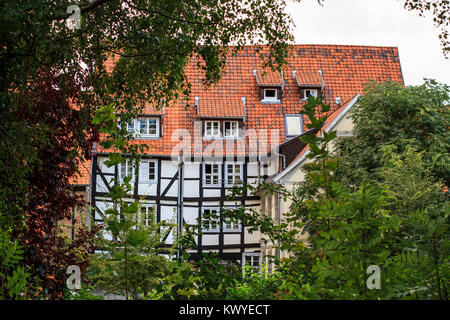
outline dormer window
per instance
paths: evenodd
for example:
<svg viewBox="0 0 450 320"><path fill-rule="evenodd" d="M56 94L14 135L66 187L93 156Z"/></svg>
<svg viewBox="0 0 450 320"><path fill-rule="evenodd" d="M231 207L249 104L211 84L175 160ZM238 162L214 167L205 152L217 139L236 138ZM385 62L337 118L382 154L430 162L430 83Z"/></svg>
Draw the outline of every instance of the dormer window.
<svg viewBox="0 0 450 320"><path fill-rule="evenodd" d="M141 118L139 121L139 130L140 136L152 137L156 137L159 136L159 119L157 118Z"/></svg>
<svg viewBox="0 0 450 320"><path fill-rule="evenodd" d="M317 97L322 95L324 90L325 85L324 80L322 76L323 74L321 70L311 70L301 69L299 70L293 70L293 75L300 89L300 96L302 101L306 101L309 96Z"/></svg>
<svg viewBox="0 0 450 320"><path fill-rule="evenodd" d="M319 93L318 94L318 89L303 89L305 90L301 90L302 94L302 100L307 100L309 96L317 97Z"/></svg>
<svg viewBox="0 0 450 320"><path fill-rule="evenodd" d="M136 138L151 138L160 137L160 117L140 117L142 118L133 119L129 120L126 124L126 128L128 133L132 134Z"/></svg>
<svg viewBox="0 0 450 320"><path fill-rule="evenodd" d="M203 137L207 139L214 139L218 138L233 139L239 138L239 128L242 127L242 120L226 120L220 119L222 120L204 120L204 128Z"/></svg>
<svg viewBox="0 0 450 320"><path fill-rule="evenodd" d="M205 135L203 135L207 138L216 138L220 137L220 121L205 121Z"/></svg>
<svg viewBox="0 0 450 320"><path fill-rule="evenodd" d="M260 95L261 103L277 104L281 103L282 94L285 84L283 76L283 72L270 70L253 70L253 73L256 79L256 82L258 86L260 91Z"/></svg>

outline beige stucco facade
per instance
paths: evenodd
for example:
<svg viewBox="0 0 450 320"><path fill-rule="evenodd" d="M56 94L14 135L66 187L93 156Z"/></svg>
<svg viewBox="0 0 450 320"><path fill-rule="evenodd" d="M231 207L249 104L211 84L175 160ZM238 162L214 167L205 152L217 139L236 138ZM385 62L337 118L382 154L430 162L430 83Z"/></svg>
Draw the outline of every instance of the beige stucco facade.
<svg viewBox="0 0 450 320"><path fill-rule="evenodd" d="M306 155L310 152L307 149L299 158L295 160L285 169L275 176L274 182L283 186L287 191L292 192L296 189L297 185L305 180L305 174L302 168L304 164L311 161ZM283 198L276 193L272 194L269 192L261 192L261 214L265 214L271 217L275 221L283 221L285 214L289 212L292 205L292 199L288 198ZM335 121L331 122L325 130L330 131L336 131L338 137L348 137L352 135L353 125L349 112L353 104L346 110L342 110L343 114L339 117L336 117ZM282 252L277 250L275 245L271 242L264 243L262 236L261 247L261 253L263 261L268 266L269 270L273 269L273 265L270 261L270 256L277 256L282 259L289 256L289 252ZM299 237L306 242L308 234L303 234ZM336 142L330 142L330 149L333 150Z"/></svg>

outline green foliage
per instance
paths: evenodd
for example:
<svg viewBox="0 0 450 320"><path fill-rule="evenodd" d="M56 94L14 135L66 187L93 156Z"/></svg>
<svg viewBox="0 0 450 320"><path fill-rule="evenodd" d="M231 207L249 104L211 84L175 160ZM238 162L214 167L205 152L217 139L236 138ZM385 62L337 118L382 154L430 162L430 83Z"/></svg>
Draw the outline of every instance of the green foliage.
<svg viewBox="0 0 450 320"><path fill-rule="evenodd" d="M27 266L21 266L20 263L23 258L23 252L22 247L18 244L18 240L11 240L10 231L0 230L0 285L1 289L0 294L0 300L7 299L24 299L30 275L27 271Z"/></svg>
<svg viewBox="0 0 450 320"><path fill-rule="evenodd" d="M448 100L448 88L428 80L423 86L403 88L393 83L377 84L372 82L353 113L355 136L340 142L337 154L330 151L330 142L337 137L333 132L307 136L302 140L309 145L309 162L304 163L305 180L292 192L281 186L265 184L251 191L274 193L292 201L291 209L280 223L254 210L242 208L229 214L240 219L252 230L258 230L288 256L281 261L275 259L276 272L269 277L257 276L251 281L241 282L231 292L234 297L248 297L253 289L259 297L282 299L448 299L449 258L449 218L448 193L443 190L448 169L440 165L441 161L448 162L448 108L444 105ZM310 97L303 110L310 120L309 128L321 130L325 120L323 113L330 109L319 99ZM380 289L369 289L366 282L369 276L367 270L373 264L381 269ZM306 243L301 237L307 236Z"/></svg>
<svg viewBox="0 0 450 320"><path fill-rule="evenodd" d="M166 273L172 269L172 262L159 254L166 253L173 256L173 250L169 248L164 249L162 238L174 227L173 223L167 222L156 223L156 218L153 212L143 216L139 202L127 202L123 200L131 189L129 178L124 180L124 184L116 183L112 186L111 197L114 203L113 207L105 211L104 222L106 231L112 239L102 238L99 244L104 253L96 255L91 261L92 265L89 270L90 279L96 287L107 293L120 294L127 298L139 299L158 284L158 279L163 277Z"/></svg>
<svg viewBox="0 0 450 320"><path fill-rule="evenodd" d="M371 82L366 86L364 94L353 108L351 112L354 126L352 139L343 139L338 145L338 153L342 155L340 160L341 164L336 172L352 184L358 184L366 177L373 178L374 173L383 163L383 155L382 148L388 145L395 147L397 153L404 153L409 146L413 146L418 152L423 152L423 159L426 165L432 172L435 178L443 179L447 186L450 181L450 160L448 151L450 147L450 136L448 132L448 124L450 120L450 114L448 106L450 99L449 86L427 79L423 85L417 86L403 87L399 84L392 82L379 83Z"/></svg>
<svg viewBox="0 0 450 320"><path fill-rule="evenodd" d="M191 299L194 300L219 299L227 299L229 295L228 289L234 287L236 283L242 279L242 273L240 267L235 265L222 262L212 254L205 254L200 260L189 262L181 260L177 262L172 271L161 280L159 286L148 293L147 298L155 300Z"/></svg>

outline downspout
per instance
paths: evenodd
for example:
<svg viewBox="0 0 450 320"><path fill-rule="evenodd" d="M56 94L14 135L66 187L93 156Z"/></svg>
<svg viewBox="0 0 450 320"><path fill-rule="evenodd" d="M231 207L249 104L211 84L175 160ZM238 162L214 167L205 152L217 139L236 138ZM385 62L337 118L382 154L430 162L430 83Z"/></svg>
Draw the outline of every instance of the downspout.
<svg viewBox="0 0 450 320"><path fill-rule="evenodd" d="M86 223L89 228L92 228L91 217L92 208L90 208L92 204L94 195L92 191L93 191L93 173L94 163L96 152L96 147L97 145L95 141L93 144L92 160L91 162L90 175L89 184L88 188L89 188L88 192L86 192L86 199L89 205L89 207L87 210L91 211L89 212L85 212Z"/></svg>
<svg viewBox="0 0 450 320"><path fill-rule="evenodd" d="M281 223L281 198L277 192L277 203L278 201L277 210L277 221L278 227ZM280 240L278 240L277 243L278 249L277 247L276 254L278 261L279 261L281 257L280 246Z"/></svg>
<svg viewBox="0 0 450 320"><path fill-rule="evenodd" d="M180 259L181 255L181 251L182 249L179 242L182 234L183 224L183 191L184 175L183 171L184 161L184 156L180 155L178 159L178 197L177 202L178 206L177 211L177 244L178 248L177 253L177 259Z"/></svg>
<svg viewBox="0 0 450 320"><path fill-rule="evenodd" d="M260 184L261 178L261 157L262 156L258 155L257 166L258 164L258 185Z"/></svg>

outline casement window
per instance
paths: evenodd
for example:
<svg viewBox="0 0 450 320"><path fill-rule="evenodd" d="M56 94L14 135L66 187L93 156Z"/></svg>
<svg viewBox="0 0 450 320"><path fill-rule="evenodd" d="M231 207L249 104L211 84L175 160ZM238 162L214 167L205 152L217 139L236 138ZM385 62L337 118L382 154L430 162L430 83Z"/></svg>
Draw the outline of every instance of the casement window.
<svg viewBox="0 0 450 320"><path fill-rule="evenodd" d="M202 231L205 232L219 232L220 230L220 225L219 221L220 217L218 208L206 208L202 210Z"/></svg>
<svg viewBox="0 0 450 320"><path fill-rule="evenodd" d="M220 122L218 121L205 121L205 132L204 136L208 138L215 138L220 137Z"/></svg>
<svg viewBox="0 0 450 320"><path fill-rule="evenodd" d="M158 137L159 135L159 118L140 118L139 120L138 118L139 128L139 133L141 137Z"/></svg>
<svg viewBox="0 0 450 320"><path fill-rule="evenodd" d="M134 135L135 135L135 119L130 119L126 124L126 128L128 133Z"/></svg>
<svg viewBox="0 0 450 320"><path fill-rule="evenodd" d="M239 137L239 128L238 121L224 121L224 130L223 130L225 139L226 138L235 138Z"/></svg>
<svg viewBox="0 0 450 320"><path fill-rule="evenodd" d="M219 185L220 179L220 164L204 164L204 181L205 185Z"/></svg>
<svg viewBox="0 0 450 320"><path fill-rule="evenodd" d="M156 223L156 206L153 204L144 204L140 209L139 222L147 226L151 225L152 223Z"/></svg>
<svg viewBox="0 0 450 320"><path fill-rule="evenodd" d="M119 180L122 181L123 181L125 177L131 177L131 180L129 181L133 181L134 179L134 172L133 161L131 160L123 160L119 165Z"/></svg>
<svg viewBox="0 0 450 320"><path fill-rule="evenodd" d="M312 96L317 97L318 95L318 90L316 89L306 89L302 90L303 95L302 96L302 100L307 100L309 96Z"/></svg>
<svg viewBox="0 0 450 320"><path fill-rule="evenodd" d="M231 219L229 218L224 218L222 228L223 228L223 232L240 232L241 230L241 226L239 222Z"/></svg>
<svg viewBox="0 0 450 320"><path fill-rule="evenodd" d="M224 233L231 232L240 232L241 226L239 222L229 218L221 220L220 213L220 208L204 208L202 211L202 232L220 232L221 227Z"/></svg>
<svg viewBox="0 0 450 320"><path fill-rule="evenodd" d="M147 183L154 182L157 180L157 169L158 171L157 164L157 160L141 160L140 165L139 178L139 182L143 183Z"/></svg>
<svg viewBox="0 0 450 320"><path fill-rule="evenodd" d="M303 133L302 116L303 115L287 115L285 116L286 136L288 137L292 137L301 135Z"/></svg>
<svg viewBox="0 0 450 320"><path fill-rule="evenodd" d="M246 266L252 267L253 270L260 272L261 270L261 254L259 253L253 253L245 252L243 253L242 254L242 263L243 273L244 271Z"/></svg>
<svg viewBox="0 0 450 320"><path fill-rule="evenodd" d="M226 172L225 170L226 176L226 184L230 186L235 185L241 185L242 183L242 164L234 163L227 163L226 166Z"/></svg>
<svg viewBox="0 0 450 320"><path fill-rule="evenodd" d="M151 138L160 136L160 119L157 117L141 117L143 118L133 119L129 120L126 124L127 132L131 134L135 137L145 138L146 137L151 137Z"/></svg>

